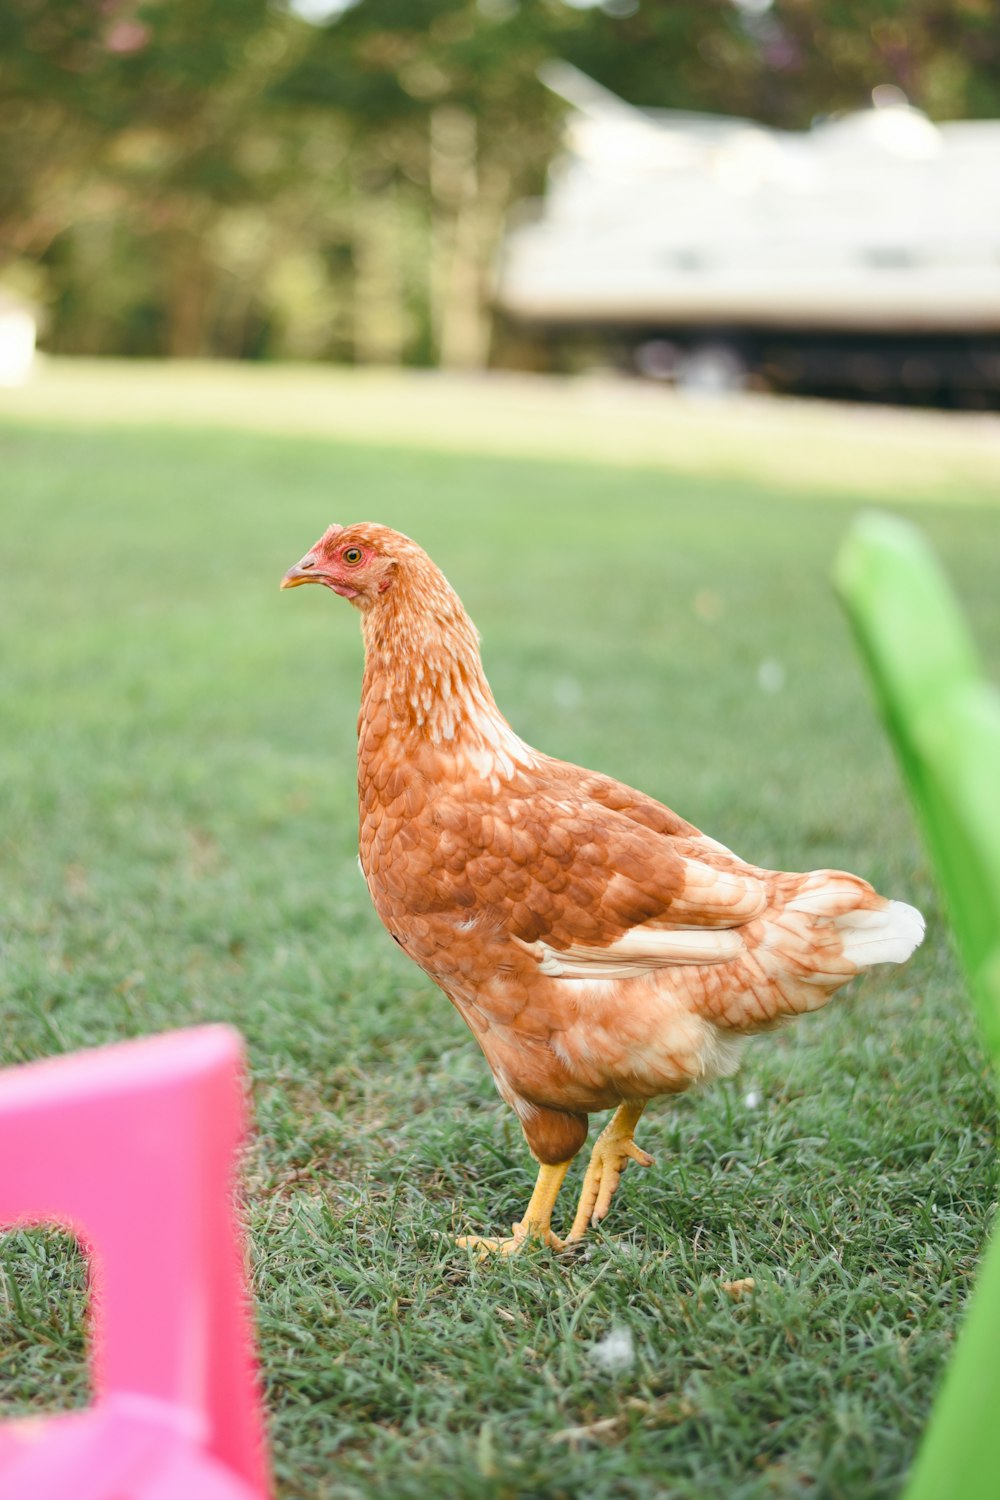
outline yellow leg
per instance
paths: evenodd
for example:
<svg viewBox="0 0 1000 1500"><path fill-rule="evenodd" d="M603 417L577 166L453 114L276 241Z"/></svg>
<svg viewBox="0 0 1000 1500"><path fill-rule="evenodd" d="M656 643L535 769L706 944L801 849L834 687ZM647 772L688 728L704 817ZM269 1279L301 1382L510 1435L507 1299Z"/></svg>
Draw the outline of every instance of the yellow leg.
<svg viewBox="0 0 1000 1500"><path fill-rule="evenodd" d="M632 1160L645 1167L653 1164L653 1158L636 1146L631 1137L645 1106L645 1101L627 1101L619 1106L614 1115L595 1142L584 1180L576 1215L566 1244L581 1240L590 1224L596 1224L605 1217L627 1161Z"/></svg>
<svg viewBox="0 0 1000 1500"><path fill-rule="evenodd" d="M555 1165L541 1165L534 1190L523 1218L512 1226L513 1234L511 1238L495 1239L472 1235L460 1237L457 1241L458 1246L477 1249L481 1260L496 1252L504 1256L515 1254L532 1241L560 1251L564 1243L551 1231L551 1218L556 1199L570 1164L568 1160Z"/></svg>

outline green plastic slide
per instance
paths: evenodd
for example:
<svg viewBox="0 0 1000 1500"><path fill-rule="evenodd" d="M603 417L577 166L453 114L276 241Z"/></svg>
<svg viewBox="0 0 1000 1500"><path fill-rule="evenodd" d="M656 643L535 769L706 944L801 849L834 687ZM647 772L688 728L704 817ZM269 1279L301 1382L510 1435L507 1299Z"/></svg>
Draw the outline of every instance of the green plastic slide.
<svg viewBox="0 0 1000 1500"><path fill-rule="evenodd" d="M856 521L844 543L835 567L835 584L850 617L923 831L953 927L989 1054L1000 1075L1000 696L983 677L963 616L933 553L917 529L893 517L874 513ZM994 1229L955 1351L905 1493L905 1500L996 1500L1000 1493L1000 1234Z"/></svg>

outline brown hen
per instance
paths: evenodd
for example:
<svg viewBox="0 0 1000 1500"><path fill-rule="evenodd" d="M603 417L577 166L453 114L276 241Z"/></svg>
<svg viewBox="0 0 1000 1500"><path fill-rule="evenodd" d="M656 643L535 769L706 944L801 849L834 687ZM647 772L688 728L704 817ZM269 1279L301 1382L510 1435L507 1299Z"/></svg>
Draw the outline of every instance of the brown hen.
<svg viewBox="0 0 1000 1500"><path fill-rule="evenodd" d="M590 1112L616 1110L595 1144L568 1242L605 1216L626 1161L652 1162L634 1143L633 1131L648 1099L736 1071L745 1037L825 1004L836 989L872 963L905 961L923 937L923 919L913 907L883 898L861 878L835 870L792 875L751 866L661 804L607 777L546 756L522 742L499 711L482 670L476 631L455 592L419 545L387 527L366 523L330 527L281 585L324 584L361 610L365 651L358 754L361 865L377 912L393 938L447 995L476 1035L502 1096L515 1110L540 1172L526 1213L507 1239L464 1238L460 1243L511 1254L531 1238L561 1247L550 1225L555 1200L570 1163L586 1139Z"/></svg>

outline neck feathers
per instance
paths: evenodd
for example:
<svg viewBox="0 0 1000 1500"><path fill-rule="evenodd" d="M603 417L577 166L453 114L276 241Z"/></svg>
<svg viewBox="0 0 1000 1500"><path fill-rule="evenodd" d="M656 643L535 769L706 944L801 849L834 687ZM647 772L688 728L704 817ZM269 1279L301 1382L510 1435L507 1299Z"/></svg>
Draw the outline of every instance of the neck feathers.
<svg viewBox="0 0 1000 1500"><path fill-rule="evenodd" d="M377 726L398 741L410 739L482 753L496 751L509 760L520 743L498 709L481 665L478 635L457 594L426 555L408 556L399 565L391 588L362 619L366 659L362 701L362 725Z"/></svg>

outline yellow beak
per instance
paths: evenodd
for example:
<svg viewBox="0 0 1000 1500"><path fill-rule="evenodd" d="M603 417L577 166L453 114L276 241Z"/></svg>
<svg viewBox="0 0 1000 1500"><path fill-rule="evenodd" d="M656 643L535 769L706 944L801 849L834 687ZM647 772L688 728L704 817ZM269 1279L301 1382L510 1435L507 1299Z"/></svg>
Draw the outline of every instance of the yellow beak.
<svg viewBox="0 0 1000 1500"><path fill-rule="evenodd" d="M281 580L279 589L293 588L310 582L322 582L322 576L311 571L315 566L315 558L309 553L301 562L288 570Z"/></svg>

